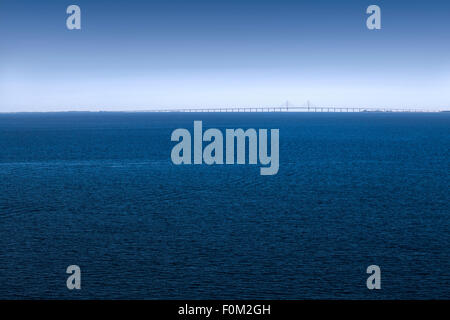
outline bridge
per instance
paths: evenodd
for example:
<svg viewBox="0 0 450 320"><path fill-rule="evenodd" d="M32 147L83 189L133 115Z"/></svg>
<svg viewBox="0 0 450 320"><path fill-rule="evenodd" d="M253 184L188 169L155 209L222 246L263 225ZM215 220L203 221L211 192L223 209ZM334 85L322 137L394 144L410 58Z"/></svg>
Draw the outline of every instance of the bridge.
<svg viewBox="0 0 450 320"><path fill-rule="evenodd" d="M354 107L321 106L313 106L285 106L263 107L220 107L180 108L170 109L148 110L154 112L441 112L445 110L436 109L432 110L428 109L408 108L376 108Z"/></svg>

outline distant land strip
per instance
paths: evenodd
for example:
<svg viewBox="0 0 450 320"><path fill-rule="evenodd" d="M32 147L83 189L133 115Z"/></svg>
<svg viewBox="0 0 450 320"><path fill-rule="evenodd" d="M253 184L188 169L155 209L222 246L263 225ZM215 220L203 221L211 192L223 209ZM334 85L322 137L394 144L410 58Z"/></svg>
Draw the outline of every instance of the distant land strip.
<svg viewBox="0 0 450 320"><path fill-rule="evenodd" d="M17 113L77 113L100 112L123 113L156 112L160 113L163 112L167 113L184 112L195 112L199 113L208 112L229 112L227 113L242 112L251 113L258 112L318 112L339 113L343 112L350 113L360 112L367 113L450 113L450 108L446 109L409 108L369 107L353 107L331 106L311 106L285 106L263 107L202 107L180 108L147 109L113 110L104 110L100 109L94 110L74 110L36 111L24 111L4 112L0 111L0 114Z"/></svg>

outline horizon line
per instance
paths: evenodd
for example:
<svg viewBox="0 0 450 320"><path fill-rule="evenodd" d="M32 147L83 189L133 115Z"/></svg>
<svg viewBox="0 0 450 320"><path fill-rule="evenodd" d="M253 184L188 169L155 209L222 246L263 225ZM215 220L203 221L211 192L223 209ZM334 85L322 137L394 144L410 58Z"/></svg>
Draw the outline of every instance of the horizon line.
<svg viewBox="0 0 450 320"><path fill-rule="evenodd" d="M340 113L344 112L353 113L358 112L365 113L369 112L404 113L411 113L415 112L426 113L431 113L450 112L450 109L438 108L429 109L423 108L397 108L375 107L350 107L328 106L312 106L284 106L262 107L218 107L200 108L196 107L188 108L172 108L150 109L118 110L61 110L11 111L0 111L0 114L38 113L165 113L178 113L201 112L209 113L213 112L220 113L252 113L277 112L318 113Z"/></svg>

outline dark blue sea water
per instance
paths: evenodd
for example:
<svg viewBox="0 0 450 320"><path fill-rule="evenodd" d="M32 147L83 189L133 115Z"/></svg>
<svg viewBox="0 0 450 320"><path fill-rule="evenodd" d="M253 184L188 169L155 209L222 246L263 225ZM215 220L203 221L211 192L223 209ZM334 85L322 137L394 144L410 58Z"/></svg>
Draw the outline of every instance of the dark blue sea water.
<svg viewBox="0 0 450 320"><path fill-rule="evenodd" d="M0 114L0 298L56 298L235 299L298 299L313 298L388 299L450 299L450 207L449 203L450 135L450 114L350 113L176 114L128 113L46 113L40 114ZM204 128L280 128L280 170L276 176L260 176L259 166L174 166L170 160L171 132L177 128L192 128L194 120L202 120ZM69 291L66 287L66 267L73 264L80 265L82 273L82 290ZM366 289L366 267L373 264L381 266L382 290Z"/></svg>

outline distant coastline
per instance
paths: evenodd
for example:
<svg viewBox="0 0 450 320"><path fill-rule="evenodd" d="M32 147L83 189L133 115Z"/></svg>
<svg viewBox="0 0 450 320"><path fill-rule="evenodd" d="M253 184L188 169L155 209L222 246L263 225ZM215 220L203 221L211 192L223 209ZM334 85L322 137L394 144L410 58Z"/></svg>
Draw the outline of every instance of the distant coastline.
<svg viewBox="0 0 450 320"><path fill-rule="evenodd" d="M450 109L419 109L411 108L407 109L403 108L374 108L346 107L328 107L253 107L209 108L191 108L159 109L135 110L67 110L45 111L0 111L0 114L26 114L59 113L192 113L259 113L288 112L301 113L449 113Z"/></svg>

